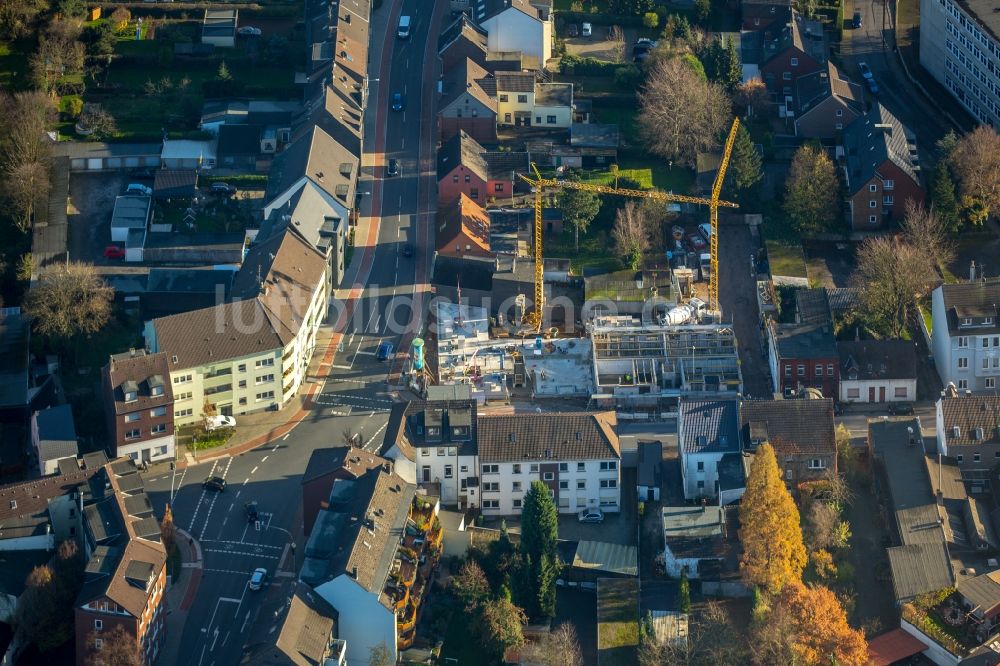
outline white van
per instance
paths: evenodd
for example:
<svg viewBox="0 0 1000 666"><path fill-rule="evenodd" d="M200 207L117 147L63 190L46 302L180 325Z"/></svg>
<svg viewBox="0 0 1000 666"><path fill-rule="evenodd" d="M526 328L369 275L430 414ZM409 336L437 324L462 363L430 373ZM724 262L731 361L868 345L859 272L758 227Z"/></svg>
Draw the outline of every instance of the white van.
<svg viewBox="0 0 1000 666"><path fill-rule="evenodd" d="M408 39L410 36L411 16L401 16L399 20L398 30L397 34L399 39Z"/></svg>

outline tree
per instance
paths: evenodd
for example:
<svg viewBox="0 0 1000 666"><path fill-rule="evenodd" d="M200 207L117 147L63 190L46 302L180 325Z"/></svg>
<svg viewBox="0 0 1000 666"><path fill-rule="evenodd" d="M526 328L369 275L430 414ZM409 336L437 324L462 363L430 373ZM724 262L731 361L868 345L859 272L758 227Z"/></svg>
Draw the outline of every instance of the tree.
<svg viewBox="0 0 1000 666"><path fill-rule="evenodd" d="M46 163L50 152L49 144L45 133L54 115L54 109L51 99L41 91L16 93L12 95L0 92L0 170L9 173L19 165L27 163Z"/></svg>
<svg viewBox="0 0 1000 666"><path fill-rule="evenodd" d="M763 176L762 159L760 154L753 143L750 134L745 125L741 124L738 129L733 148L729 169L733 176L733 183L739 195L740 203L745 203L748 196L761 180Z"/></svg>
<svg viewBox="0 0 1000 666"><path fill-rule="evenodd" d="M498 656L502 654L507 648L519 646L524 644L523 627L527 622L527 617L523 609L515 605L508 599L502 597L483 603L480 608L479 623L482 640L489 651Z"/></svg>
<svg viewBox="0 0 1000 666"><path fill-rule="evenodd" d="M733 38L729 38L726 42L725 46L722 51L720 61L720 66L718 74L720 82L728 92L732 93L741 83L743 75L742 63Z"/></svg>
<svg viewBox="0 0 1000 666"><path fill-rule="evenodd" d="M218 66L216 78L220 81L227 81L232 80L231 74L225 61L223 59Z"/></svg>
<svg viewBox="0 0 1000 666"><path fill-rule="evenodd" d="M832 663L841 666L866 666L869 662L868 646L863 633L850 627L844 610L834 593L828 588L819 585L807 586L798 581L792 581L784 589L766 622L767 627L761 627L757 635L765 640L755 641L762 646L782 645L781 651L790 651L790 659L764 659L761 663L794 663L803 666L825 666ZM768 632L778 633L779 637L769 636Z"/></svg>
<svg viewBox="0 0 1000 666"><path fill-rule="evenodd" d="M691 70L698 78L701 82L708 82L708 77L704 65L693 53L684 53L679 56L679 60Z"/></svg>
<svg viewBox="0 0 1000 666"><path fill-rule="evenodd" d="M936 282L935 268L926 251L906 242L887 237L872 237L864 240L857 251L857 269L852 278L854 285L860 289L862 309L872 322L878 324L893 337L901 337L909 310Z"/></svg>
<svg viewBox="0 0 1000 666"><path fill-rule="evenodd" d="M145 660L137 641L120 625L116 625L109 631L91 632L87 639L87 644L93 647L96 643L96 639L100 638L102 642L101 648L92 650L85 661L90 666L143 666Z"/></svg>
<svg viewBox="0 0 1000 666"><path fill-rule="evenodd" d="M818 145L806 144L797 150L793 158L786 184L785 211L798 231L805 236L833 229L840 218L840 209L839 182L832 162L824 149Z"/></svg>
<svg viewBox="0 0 1000 666"><path fill-rule="evenodd" d="M26 252L18 259L15 276L18 280L24 282L29 282L34 271L34 262L32 252Z"/></svg>
<svg viewBox="0 0 1000 666"><path fill-rule="evenodd" d="M631 200L626 202L624 206L617 211L614 225L612 231L612 237L619 255L631 270L638 270L641 265L643 254L650 246L650 226L649 221L646 217L644 209Z"/></svg>
<svg viewBox="0 0 1000 666"><path fill-rule="evenodd" d="M527 644L522 650L522 660L526 663L536 664L540 666L583 666L583 659L576 631L572 624L564 622L555 629L543 635L539 640Z"/></svg>
<svg viewBox="0 0 1000 666"><path fill-rule="evenodd" d="M112 54L117 40L114 27L111 21L102 21L87 27L83 32L83 40L86 45L88 54L93 56L108 55Z"/></svg>
<svg viewBox="0 0 1000 666"><path fill-rule="evenodd" d="M68 18L76 18L83 17L86 12L86 5L84 0L57 0L56 4L56 12L62 16Z"/></svg>
<svg viewBox="0 0 1000 666"><path fill-rule="evenodd" d="M394 666L395 662L385 642L369 648L369 666Z"/></svg>
<svg viewBox="0 0 1000 666"><path fill-rule="evenodd" d="M970 214L970 222L981 225L1000 204L1000 137L992 127L982 124L974 130L961 138L950 154L949 161L955 171L960 184L963 206Z"/></svg>
<svg viewBox="0 0 1000 666"><path fill-rule="evenodd" d="M682 613L690 613L691 609L690 586L686 568L682 570L678 591L678 596L677 601L678 611Z"/></svg>
<svg viewBox="0 0 1000 666"><path fill-rule="evenodd" d="M475 608L490 595L490 585L481 567L474 560L467 560L462 566L458 573L451 581L452 587L457 596L464 602L467 610Z"/></svg>
<svg viewBox="0 0 1000 666"><path fill-rule="evenodd" d="M45 206L50 188L49 170L46 165L40 162L27 162L17 165L6 172L7 176L2 190L6 201L9 207L9 214L15 228L22 233L30 231L36 209Z"/></svg>
<svg viewBox="0 0 1000 666"><path fill-rule="evenodd" d="M668 160L691 166L695 164L697 153L715 147L729 117L730 102L721 87L703 80L679 58L657 59L649 69L645 89L639 93L640 103L639 125L641 134L650 151Z"/></svg>
<svg viewBox="0 0 1000 666"><path fill-rule="evenodd" d="M809 508L807 515L807 532L811 551L815 551L846 547L851 534L849 524L841 519L839 509L833 503L822 501L814 501Z"/></svg>
<svg viewBox="0 0 1000 666"><path fill-rule="evenodd" d="M79 118L77 124L89 131L92 138L97 139L107 138L113 135L117 132L117 127L113 116L99 104L90 103L85 105L84 109Z"/></svg>
<svg viewBox="0 0 1000 666"><path fill-rule="evenodd" d="M753 78L737 86L734 95L736 103L741 106L746 107L748 116L760 115L766 112L770 103L769 96L766 86L760 78Z"/></svg>
<svg viewBox="0 0 1000 666"><path fill-rule="evenodd" d="M927 255L927 261L936 266L948 266L955 258L955 245L951 238L950 228L934 209L927 209L920 203L911 199L906 202L904 219L901 225L904 240Z"/></svg>
<svg viewBox="0 0 1000 666"><path fill-rule="evenodd" d="M658 642L650 631L641 643L638 656L639 666L713 666L725 664L743 664L747 662L747 648L745 638L734 625L724 606L716 601L710 601L702 609L690 614L688 622L688 634L686 640Z"/></svg>
<svg viewBox="0 0 1000 666"><path fill-rule="evenodd" d="M176 527L174 523L171 506L168 502L164 511L164 515L160 526L161 540L167 553L171 553L176 545Z"/></svg>
<svg viewBox="0 0 1000 666"><path fill-rule="evenodd" d="M833 561L833 557L829 551L821 549L815 551L810 554L810 561L816 574L819 579L824 580L834 577L837 571L837 568Z"/></svg>
<svg viewBox="0 0 1000 666"><path fill-rule="evenodd" d="M619 25L613 25L608 29L607 41L610 42L611 58L612 62L620 63L625 62L625 53L626 47L624 33Z"/></svg>
<svg viewBox="0 0 1000 666"><path fill-rule="evenodd" d="M698 23L704 23L710 14L711 7L710 0L695 0L695 18Z"/></svg>
<svg viewBox="0 0 1000 666"><path fill-rule="evenodd" d="M39 40L38 47L29 59L32 81L35 87L46 93L53 92L59 80L65 76L82 73L85 59L85 47L79 40L81 33L81 28L78 22L67 20L56 19L51 21Z"/></svg>
<svg viewBox="0 0 1000 666"><path fill-rule="evenodd" d="M799 512L785 486L772 447L764 443L757 450L748 476L746 490L741 502L740 519L740 536L744 550L740 565L745 580L773 594L779 592L788 582L800 580L807 560L799 523Z"/></svg>
<svg viewBox="0 0 1000 666"><path fill-rule="evenodd" d="M956 193L955 183L947 163L942 161L935 167L932 177L930 196L935 213L950 232L958 231L961 221Z"/></svg>
<svg viewBox="0 0 1000 666"><path fill-rule="evenodd" d="M654 29L658 27L659 23L659 15L654 12L645 12L643 16L642 22L644 27L650 29Z"/></svg>
<svg viewBox="0 0 1000 666"><path fill-rule="evenodd" d="M113 25L116 32L123 33L129 28L129 23L131 20L131 13L126 7L118 7L111 13L110 20Z"/></svg>
<svg viewBox="0 0 1000 666"><path fill-rule="evenodd" d="M522 510L520 550L534 593L524 599L526 609L531 616L542 616L551 617L555 615L555 579L557 575L557 556L556 549L558 526L557 510L547 486L540 481L535 480L524 497Z"/></svg>
<svg viewBox="0 0 1000 666"><path fill-rule="evenodd" d="M574 232L574 243L575 251L579 252L579 239L581 232L585 234L589 226L600 210L601 200L597 194L592 192L565 188L559 193L559 205L562 210L564 218L572 227Z"/></svg>
<svg viewBox="0 0 1000 666"><path fill-rule="evenodd" d="M34 567L25 581L26 588L18 600L15 612L15 624L24 631L29 640L37 645L41 652L46 652L62 644L72 635L72 602L65 606L65 599L56 582L54 570L48 565Z"/></svg>
<svg viewBox="0 0 1000 666"><path fill-rule="evenodd" d="M0 2L0 39L9 40L16 40L24 38L31 34L36 23L44 11L48 9L48 0L20 0L13 2Z"/></svg>
<svg viewBox="0 0 1000 666"><path fill-rule="evenodd" d="M24 305L25 309L32 317L36 332L47 337L68 339L76 336L96 333L106 324L110 316L114 291L97 273L93 265L71 262L63 266L55 266L43 273L37 286L27 293Z"/></svg>

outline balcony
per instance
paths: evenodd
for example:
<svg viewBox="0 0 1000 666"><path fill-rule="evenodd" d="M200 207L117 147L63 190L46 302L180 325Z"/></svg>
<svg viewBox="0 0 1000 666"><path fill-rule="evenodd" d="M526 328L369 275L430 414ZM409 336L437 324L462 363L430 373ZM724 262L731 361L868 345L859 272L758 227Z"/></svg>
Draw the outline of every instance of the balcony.
<svg viewBox="0 0 1000 666"><path fill-rule="evenodd" d="M414 503L404 531L403 540L390 570L389 580L384 591L390 608L396 613L398 649L405 649L413 644L415 637L415 630L423 598L430 590L430 582L438 564L442 548L443 529L432 507L418 498Z"/></svg>
<svg viewBox="0 0 1000 666"><path fill-rule="evenodd" d="M219 368L208 373L204 374L203 379L206 380L224 376L229 376L232 374L232 370L231 366L226 368Z"/></svg>

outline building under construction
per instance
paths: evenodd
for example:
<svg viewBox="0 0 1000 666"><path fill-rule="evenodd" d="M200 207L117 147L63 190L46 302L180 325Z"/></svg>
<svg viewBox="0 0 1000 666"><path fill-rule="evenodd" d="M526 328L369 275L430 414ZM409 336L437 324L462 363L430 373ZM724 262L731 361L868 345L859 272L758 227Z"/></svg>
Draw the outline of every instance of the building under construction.
<svg viewBox="0 0 1000 666"><path fill-rule="evenodd" d="M736 337L732 325L690 323L678 324L644 324L630 316L598 317L588 326L592 345L595 391L593 399L617 406L655 407L668 405L682 394L714 395L743 393Z"/></svg>

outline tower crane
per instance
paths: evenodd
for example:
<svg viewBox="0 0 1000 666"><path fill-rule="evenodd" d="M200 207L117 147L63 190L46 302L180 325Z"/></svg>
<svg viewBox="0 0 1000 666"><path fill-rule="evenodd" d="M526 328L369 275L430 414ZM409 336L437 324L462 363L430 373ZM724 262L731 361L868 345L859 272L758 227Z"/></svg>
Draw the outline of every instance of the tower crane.
<svg viewBox="0 0 1000 666"><path fill-rule="evenodd" d="M534 194L534 257L535 261L534 284L534 301L532 311L525 316L525 325L537 332L541 330L544 299L543 276L542 228L543 188L548 187L571 189L597 193L691 204L708 205L710 209L711 235L710 239L711 267L709 290L709 310L718 311L718 207L739 208L738 204L719 199L722 183L724 179L739 123L738 117L733 123L729 133L710 199L662 192L657 190L639 190L545 178L540 173L535 164L531 164L535 178L520 174L521 179L532 186Z"/></svg>

